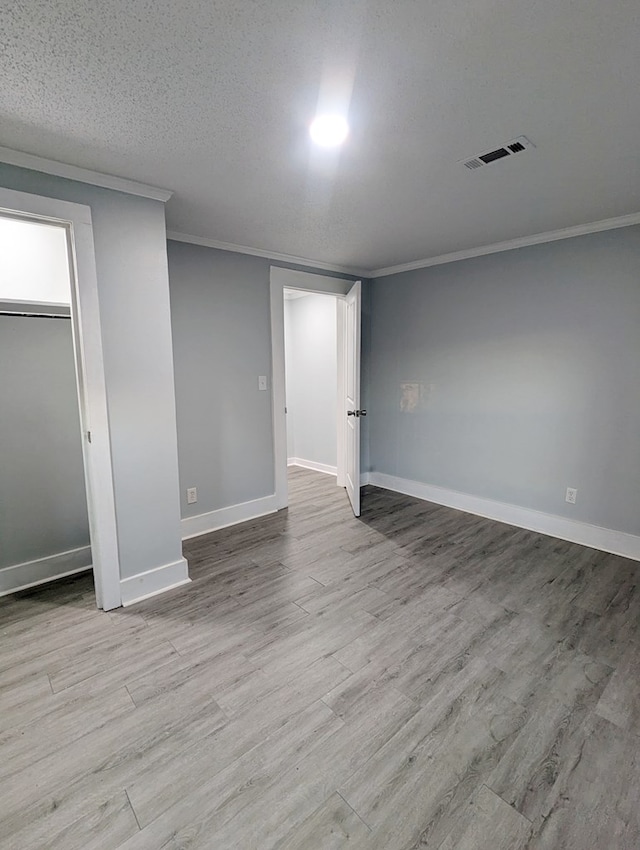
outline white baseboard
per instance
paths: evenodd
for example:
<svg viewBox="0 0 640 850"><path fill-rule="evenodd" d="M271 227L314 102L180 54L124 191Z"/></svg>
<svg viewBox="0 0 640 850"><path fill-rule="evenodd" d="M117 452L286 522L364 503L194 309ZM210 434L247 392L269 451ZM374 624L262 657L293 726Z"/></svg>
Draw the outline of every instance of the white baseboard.
<svg viewBox="0 0 640 850"><path fill-rule="evenodd" d="M369 476L369 484L491 519L635 560L640 560L640 536L605 528L574 520L480 497L373 471Z"/></svg>
<svg viewBox="0 0 640 850"><path fill-rule="evenodd" d="M188 565L186 559L182 558L176 561L138 574L131 577L120 580L121 598L123 607L128 606L190 582L191 580L188 575Z"/></svg>
<svg viewBox="0 0 640 850"><path fill-rule="evenodd" d="M333 466L317 462L294 457L288 459L288 466L297 466L316 471L332 475L337 476L337 466Z"/></svg>
<svg viewBox="0 0 640 850"><path fill-rule="evenodd" d="M371 473L369 472L364 472L366 473L361 473L360 478L360 487L365 486L370 484L371 483Z"/></svg>
<svg viewBox="0 0 640 850"><path fill-rule="evenodd" d="M0 569L0 597L36 586L44 583L91 569L92 565L91 546L85 546L50 556L6 567Z"/></svg>
<svg viewBox="0 0 640 850"><path fill-rule="evenodd" d="M181 519L182 539L184 540L273 513L277 511L276 495L270 495L265 497L234 505L191 517Z"/></svg>

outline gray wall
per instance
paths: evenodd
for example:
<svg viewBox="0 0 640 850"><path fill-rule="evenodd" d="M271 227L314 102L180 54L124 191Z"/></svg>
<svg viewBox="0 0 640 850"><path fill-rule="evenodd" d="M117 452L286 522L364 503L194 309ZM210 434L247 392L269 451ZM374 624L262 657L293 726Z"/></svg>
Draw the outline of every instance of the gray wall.
<svg viewBox="0 0 640 850"><path fill-rule="evenodd" d="M123 579L182 559L180 538L175 408L164 208L162 203L35 172L0 164L0 185L12 189L88 205L92 214L112 448L112 457L121 571Z"/></svg>
<svg viewBox="0 0 640 850"><path fill-rule="evenodd" d="M378 279L372 288L370 442L372 468L382 472L636 534L640 533L640 391L640 228L633 227L507 252ZM414 382L423 386L422 400L416 413L400 411L401 383ZM575 507L565 502L566 486L579 488Z"/></svg>
<svg viewBox="0 0 640 850"><path fill-rule="evenodd" d="M169 240L168 247L178 426L181 511L185 518L270 495L274 493L274 466L271 397L270 276L271 261L266 259ZM198 487L198 503L191 505L186 504L186 487ZM257 375L268 375L268 392L257 390ZM304 271L314 271L297 266L286 266ZM346 277L319 271L324 276Z"/></svg>
<svg viewBox="0 0 640 850"><path fill-rule="evenodd" d="M311 294L303 297L285 301L285 335L288 456L336 467L337 463L337 302L335 296Z"/></svg>
<svg viewBox="0 0 640 850"><path fill-rule="evenodd" d="M0 568L22 563L89 545L89 535L71 325L70 320L0 316L0 455L2 459L0 479Z"/></svg>
<svg viewBox="0 0 640 850"><path fill-rule="evenodd" d="M271 376L269 260L170 241L168 245L177 405L181 510L184 518L269 495L274 492L273 445L271 402ZM198 488L198 503L191 505L186 504L186 487ZM258 375L268 375L268 391L258 391Z"/></svg>

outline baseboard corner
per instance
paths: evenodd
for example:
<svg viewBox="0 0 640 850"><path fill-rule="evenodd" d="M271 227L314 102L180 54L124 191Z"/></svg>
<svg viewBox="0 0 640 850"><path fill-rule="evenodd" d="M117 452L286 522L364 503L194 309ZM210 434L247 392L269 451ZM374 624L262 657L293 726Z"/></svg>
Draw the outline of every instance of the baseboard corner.
<svg viewBox="0 0 640 850"><path fill-rule="evenodd" d="M181 520L182 541L195 537L277 512L278 506L275 493L271 495L218 509L191 517L186 517Z"/></svg>
<svg viewBox="0 0 640 850"><path fill-rule="evenodd" d="M296 466L330 475L337 476L337 466L327 464L296 457L288 458L287 467Z"/></svg>
<svg viewBox="0 0 640 850"><path fill-rule="evenodd" d="M176 588L191 582L188 573L188 563L184 557L172 562L120 580L122 606L127 607L143 600Z"/></svg>
<svg viewBox="0 0 640 850"><path fill-rule="evenodd" d="M427 501L490 519L634 560L640 561L640 536L610 529L527 508L411 480L374 471L370 476L370 484Z"/></svg>
<svg viewBox="0 0 640 850"><path fill-rule="evenodd" d="M91 547L87 545L60 553L5 567L0 569L0 596L4 596L82 572L90 570L92 566L92 560Z"/></svg>

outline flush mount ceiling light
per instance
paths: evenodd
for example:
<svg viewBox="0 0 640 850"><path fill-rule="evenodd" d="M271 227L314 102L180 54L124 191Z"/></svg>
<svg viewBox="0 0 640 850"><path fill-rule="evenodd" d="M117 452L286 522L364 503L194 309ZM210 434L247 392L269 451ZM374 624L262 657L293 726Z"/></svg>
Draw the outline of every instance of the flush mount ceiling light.
<svg viewBox="0 0 640 850"><path fill-rule="evenodd" d="M341 115L322 115L315 118L310 127L310 135L313 141L318 145L324 147L336 147L342 144L348 135L349 129L347 122Z"/></svg>

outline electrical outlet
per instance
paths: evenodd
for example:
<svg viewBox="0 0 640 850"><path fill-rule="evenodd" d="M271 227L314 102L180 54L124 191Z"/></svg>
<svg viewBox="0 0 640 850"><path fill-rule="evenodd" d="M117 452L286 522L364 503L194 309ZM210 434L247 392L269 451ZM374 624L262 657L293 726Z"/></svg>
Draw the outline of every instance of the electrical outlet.
<svg viewBox="0 0 640 850"><path fill-rule="evenodd" d="M566 502L571 504L575 504L577 497L577 489L568 487L566 490Z"/></svg>
<svg viewBox="0 0 640 850"><path fill-rule="evenodd" d="M193 504L197 502L197 490L196 486L191 488L187 488L186 495L187 493L187 504Z"/></svg>
<svg viewBox="0 0 640 850"><path fill-rule="evenodd" d="M265 376L258 376L258 389L261 391L266 391L267 389L267 377Z"/></svg>

